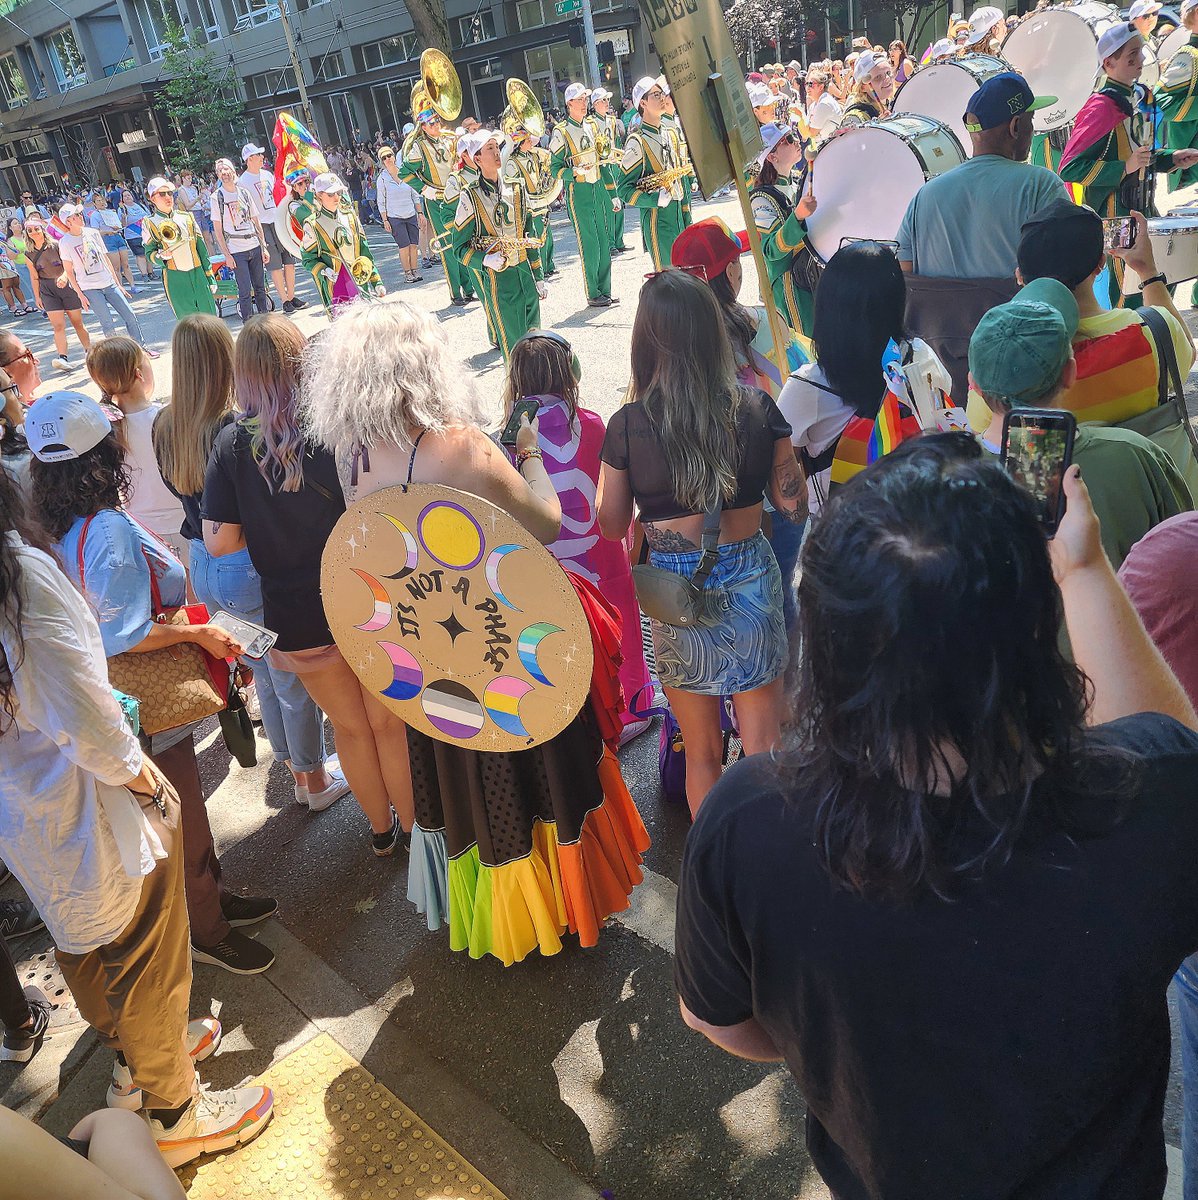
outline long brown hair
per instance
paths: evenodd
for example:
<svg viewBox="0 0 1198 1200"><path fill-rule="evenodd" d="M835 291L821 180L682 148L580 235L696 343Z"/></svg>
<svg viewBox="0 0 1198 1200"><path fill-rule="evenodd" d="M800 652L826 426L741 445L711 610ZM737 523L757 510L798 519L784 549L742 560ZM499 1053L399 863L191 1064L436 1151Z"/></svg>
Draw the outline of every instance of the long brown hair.
<svg viewBox="0 0 1198 1200"><path fill-rule="evenodd" d="M258 469L272 491L296 492L302 488L305 441L299 425L296 405L306 340L296 325L282 314L259 314L247 321L238 338L234 353L234 382L237 405L246 418L244 423L251 436L251 451Z"/></svg>
<svg viewBox="0 0 1198 1200"><path fill-rule="evenodd" d="M574 353L566 340L548 336L526 336L517 342L510 356L504 395L505 411L510 413L516 401L532 396L545 395L557 396L564 400L571 422L577 413L579 389L573 370Z"/></svg>
<svg viewBox="0 0 1198 1200"><path fill-rule="evenodd" d="M202 490L209 455L223 419L232 409L233 387L233 339L223 322L212 314L187 315L177 324L172 340L172 400L154 423L153 442L161 473L181 495L192 495Z"/></svg>
<svg viewBox="0 0 1198 1200"><path fill-rule="evenodd" d="M741 399L732 350L718 301L709 286L683 271L672 269L656 273L643 285L632 331L629 399L640 401L659 439L679 505L700 513L712 507L719 494L726 502L735 495L740 452L736 435L736 418Z"/></svg>

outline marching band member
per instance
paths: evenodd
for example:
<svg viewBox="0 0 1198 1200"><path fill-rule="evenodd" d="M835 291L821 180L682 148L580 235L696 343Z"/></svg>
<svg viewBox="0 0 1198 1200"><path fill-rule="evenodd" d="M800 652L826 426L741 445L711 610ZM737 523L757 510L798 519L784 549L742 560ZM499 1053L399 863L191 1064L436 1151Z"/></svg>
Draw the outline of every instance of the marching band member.
<svg viewBox="0 0 1198 1200"><path fill-rule="evenodd" d="M444 192L446 204L452 204L455 217L461 196L467 189L477 186L481 174L476 161L476 152L485 142L486 130L467 130L464 123L456 132L456 163L447 180ZM463 270L467 297L472 300L477 297L481 300L486 320L489 342L494 348L500 345L496 327L496 318L490 296L484 287L478 270L466 268L453 242L453 225L444 236L448 246L444 256L455 258Z"/></svg>
<svg viewBox="0 0 1198 1200"><path fill-rule="evenodd" d="M1131 25L1123 22L1104 31L1098 42L1098 58L1107 81L1089 97L1079 113L1061 159L1059 173L1066 182L1082 184L1084 202L1105 218L1127 216L1134 209L1148 216L1155 215L1152 184L1158 170L1169 172L1198 165L1198 150L1153 151L1151 123L1139 114L1133 89L1143 68L1143 39ZM1124 297L1120 287L1123 276L1122 260L1110 258L1110 301L1112 307L1138 306L1138 296Z"/></svg>
<svg viewBox="0 0 1198 1200"><path fill-rule="evenodd" d="M440 116L429 106L414 114L417 127L402 146L401 176L424 196L426 210L435 238L443 238L439 245L447 245L450 239L443 237L453 224L455 205L446 201L445 189L455 161L453 135L443 130ZM455 256L442 249L440 255L454 306L464 306L474 298L468 275L462 268Z"/></svg>
<svg viewBox="0 0 1198 1200"><path fill-rule="evenodd" d="M662 126L666 97L659 83L645 76L633 88L632 99L642 120L640 126L629 133L621 161L620 195L625 202L641 210L641 223L644 245L651 255L657 271L670 266L670 252L674 239L689 222L689 178L679 152L679 144L669 128Z"/></svg>
<svg viewBox="0 0 1198 1200"><path fill-rule="evenodd" d="M549 214L550 207L562 190L561 181L553 181L550 172L548 152L537 144L531 132L522 125L510 104L505 110L501 122L504 132L510 140L513 148L504 165L503 178L508 185L522 184L533 216L534 235L543 239L540 255L544 280L549 280L556 272L553 256L553 235Z"/></svg>
<svg viewBox="0 0 1198 1200"><path fill-rule="evenodd" d="M619 301L611 296L611 245L609 217L612 201L602 180L598 156L596 126L587 118L588 90L580 83L570 83L564 94L568 120L556 123L549 145L552 172L565 184L568 213L576 232L584 270L584 281L588 307L609 307Z"/></svg>
<svg viewBox="0 0 1198 1200"><path fill-rule="evenodd" d="M591 94L592 118L599 132L599 146L602 177L612 203L608 213L611 236L611 251L613 255L625 252L625 220L623 210L623 202L618 195L623 125L610 108L612 93L600 87Z"/></svg>
<svg viewBox="0 0 1198 1200"><path fill-rule="evenodd" d="M1171 58L1156 89L1156 96L1166 123L1166 147L1175 152L1198 147L1198 29L1198 0L1183 0L1180 9L1181 24L1190 34L1189 40ZM1178 176L1167 181L1170 190L1198 182L1198 170L1192 167L1181 170ZM1154 0L1137 0L1137 4L1149 2L1159 9Z"/></svg>
<svg viewBox="0 0 1198 1200"><path fill-rule="evenodd" d="M1155 0L1135 0L1128 11L1128 20L1146 41L1150 39L1157 25L1162 5Z"/></svg>
<svg viewBox="0 0 1198 1200"><path fill-rule="evenodd" d="M326 310L332 316L336 308L355 299L361 294L382 297L385 291L355 209L345 197L345 185L335 173L327 172L317 176L313 184L317 205L303 226L302 263L311 273Z"/></svg>
<svg viewBox="0 0 1198 1200"><path fill-rule="evenodd" d="M963 53L997 54L998 48L1006 33L1005 15L999 8L988 6L977 8L971 16L968 29L964 38Z"/></svg>
<svg viewBox="0 0 1198 1200"><path fill-rule="evenodd" d="M813 297L810 290L796 285L792 269L807 236L806 219L816 211L816 200L810 190L798 198L790 176L804 151L794 135L785 127L775 124L761 129L765 149L758 160L759 170L756 184L750 193L750 203L754 221L759 232L775 305L791 329L810 338L813 315Z"/></svg>
<svg viewBox="0 0 1198 1200"><path fill-rule="evenodd" d="M176 211L174 198L175 186L167 179L160 176L150 180L147 190L154 213L143 221L143 238L146 255L152 269L161 269L165 293L176 319L198 311L216 315L210 260L205 244L192 213Z"/></svg>
<svg viewBox="0 0 1198 1200"><path fill-rule="evenodd" d="M691 205L691 183L694 177L694 171L684 133L666 77L662 74L658 76L656 82L662 90L664 97L661 128L668 133L674 145L676 161L688 169L688 178L683 178L683 205L684 227L692 224Z"/></svg>
<svg viewBox="0 0 1198 1200"><path fill-rule="evenodd" d="M776 97L765 83L750 83L747 88L750 106L759 126L775 123L777 108Z"/></svg>
<svg viewBox="0 0 1198 1200"><path fill-rule="evenodd" d="M501 353L506 362L515 343L530 329L540 327L539 301L545 294L539 251L540 247L528 196L521 181L505 182L500 144L510 145L501 133L481 130L474 136L474 155L478 168L477 180L463 187L455 217L452 235L454 248L466 269L473 271L493 317Z"/></svg>
<svg viewBox="0 0 1198 1200"><path fill-rule="evenodd" d="M894 89L893 70L886 56L878 56L871 50L866 50L859 55L853 67L853 86L844 109L841 127L858 125L887 116Z"/></svg>

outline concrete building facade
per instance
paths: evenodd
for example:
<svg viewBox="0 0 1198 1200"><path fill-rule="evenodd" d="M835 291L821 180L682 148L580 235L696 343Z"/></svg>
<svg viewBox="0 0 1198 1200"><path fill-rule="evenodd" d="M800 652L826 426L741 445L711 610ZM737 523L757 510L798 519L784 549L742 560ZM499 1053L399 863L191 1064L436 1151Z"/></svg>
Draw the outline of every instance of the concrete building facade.
<svg viewBox="0 0 1198 1200"><path fill-rule="evenodd" d="M229 64L243 92L250 118L249 135L267 144L280 108L302 118L297 82L285 42L278 3L264 0L31 0L16 5L0 0L0 199L59 188L65 176L76 185L145 178L163 168L163 145L171 140L154 98L162 80L167 12ZM327 146L401 129L407 119L411 86L418 79L420 46L405 6L379 0L288 0L288 13L319 139ZM526 79L547 108L562 107L561 94L569 81L587 78L581 35L581 9L559 15L557 0L444 0L456 65L464 89L463 112L486 120L502 111L506 78ZM592 0L603 84L619 95L655 60L635 0Z"/></svg>

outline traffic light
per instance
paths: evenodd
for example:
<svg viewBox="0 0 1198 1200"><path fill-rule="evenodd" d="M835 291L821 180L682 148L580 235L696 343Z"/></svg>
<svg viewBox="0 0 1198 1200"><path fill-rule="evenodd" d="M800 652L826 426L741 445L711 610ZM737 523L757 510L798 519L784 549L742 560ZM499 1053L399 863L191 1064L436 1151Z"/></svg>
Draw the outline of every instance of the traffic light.
<svg viewBox="0 0 1198 1200"><path fill-rule="evenodd" d="M609 40L597 42L598 62L605 64L614 62L616 58L615 44Z"/></svg>
<svg viewBox="0 0 1198 1200"><path fill-rule="evenodd" d="M585 45L585 32L580 22L576 22L571 25L568 36L569 40L569 45L573 48L583 48Z"/></svg>

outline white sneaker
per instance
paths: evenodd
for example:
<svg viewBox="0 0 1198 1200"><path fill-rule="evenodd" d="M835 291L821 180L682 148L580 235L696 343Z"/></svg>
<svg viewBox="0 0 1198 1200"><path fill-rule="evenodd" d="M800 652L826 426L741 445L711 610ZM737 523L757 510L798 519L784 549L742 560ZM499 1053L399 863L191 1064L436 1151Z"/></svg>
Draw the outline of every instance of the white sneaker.
<svg viewBox="0 0 1198 1200"><path fill-rule="evenodd" d="M52 365L57 369L65 372L69 372L73 370L72 365L66 357L61 355L56 355L52 360Z"/></svg>
<svg viewBox="0 0 1198 1200"><path fill-rule="evenodd" d="M222 1026L216 1018L206 1017L189 1022L187 1029L187 1041L188 1051L193 1063L207 1059L218 1049L222 1038ZM143 1091L133 1083L130 1069L118 1060L114 1063L112 1078L106 1098L107 1107L137 1111L143 1107Z"/></svg>
<svg viewBox="0 0 1198 1200"><path fill-rule="evenodd" d="M201 1087L184 1113L173 1126L166 1128L157 1118L149 1117L151 1131L167 1165L174 1170L206 1154L221 1152L251 1141L267 1124L273 1112L273 1093L268 1087L250 1086L223 1091L210 1090Z"/></svg>
<svg viewBox="0 0 1198 1200"><path fill-rule="evenodd" d="M294 781L294 797L297 804L307 807L309 803L309 793L307 787ZM334 754L325 759L324 766L327 774L331 776L334 774L341 775L339 757Z"/></svg>
<svg viewBox="0 0 1198 1200"><path fill-rule="evenodd" d="M352 790L342 773L338 769L326 767L326 773L330 780L329 786L321 792L314 793L305 789L308 807L311 812L320 812L325 810Z"/></svg>

